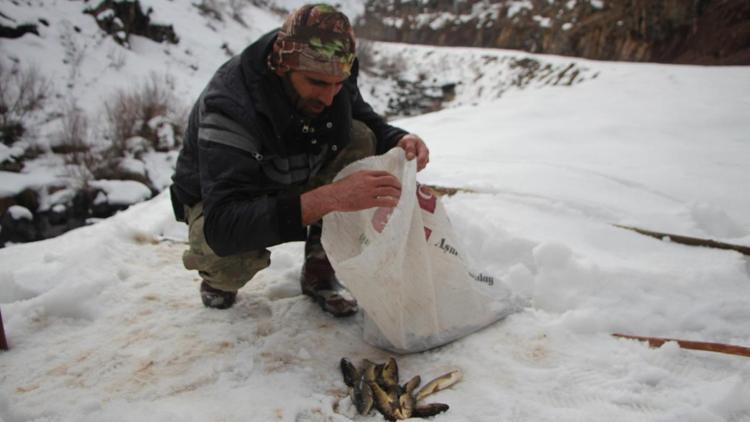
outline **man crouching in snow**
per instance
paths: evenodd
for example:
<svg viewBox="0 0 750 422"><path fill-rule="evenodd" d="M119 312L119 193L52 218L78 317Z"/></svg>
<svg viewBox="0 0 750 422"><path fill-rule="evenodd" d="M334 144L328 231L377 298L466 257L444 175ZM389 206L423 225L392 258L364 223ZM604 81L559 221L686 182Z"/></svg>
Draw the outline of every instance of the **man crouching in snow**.
<svg viewBox="0 0 750 422"><path fill-rule="evenodd" d="M302 292L316 300L324 310L336 316L346 316L357 312L357 302L344 295L320 242L322 216L334 211L356 211L373 207L395 207L401 191L399 179L383 171L361 171L332 184L333 177L346 165L364 157L383 153L396 146L405 149L408 160L416 157L420 171L427 164L429 151L419 137L387 124L361 97L356 80L358 71L353 30L346 16L326 4L304 5L290 14L281 29L268 33L219 68L196 102L191 112L184 144L178 159L171 192L176 218L189 224L189 249L182 255L186 269L197 270L202 278L200 293L205 306L224 310L234 304L238 290L271 263L268 247L286 242L305 240L305 260L301 276Z"/></svg>

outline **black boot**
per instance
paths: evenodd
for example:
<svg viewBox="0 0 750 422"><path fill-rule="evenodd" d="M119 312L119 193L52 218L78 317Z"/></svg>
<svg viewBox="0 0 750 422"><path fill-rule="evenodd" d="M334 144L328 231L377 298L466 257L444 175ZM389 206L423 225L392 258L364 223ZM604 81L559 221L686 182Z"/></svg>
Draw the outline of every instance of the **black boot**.
<svg viewBox="0 0 750 422"><path fill-rule="evenodd" d="M212 287L204 280L201 284L200 289L201 298L203 303L206 307L218 309L228 309L235 303L237 292L219 290Z"/></svg>
<svg viewBox="0 0 750 422"><path fill-rule="evenodd" d="M321 226L320 223L310 226L305 247L305 262L302 269L301 280L301 291L315 300L321 307L325 311L336 317L343 317L352 315L358 311L357 302L339 282L320 242Z"/></svg>

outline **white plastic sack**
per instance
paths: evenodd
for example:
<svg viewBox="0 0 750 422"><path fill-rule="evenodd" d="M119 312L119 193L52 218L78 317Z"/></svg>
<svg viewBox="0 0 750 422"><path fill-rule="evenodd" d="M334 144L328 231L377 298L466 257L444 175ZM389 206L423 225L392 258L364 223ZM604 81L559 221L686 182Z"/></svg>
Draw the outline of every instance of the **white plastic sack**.
<svg viewBox="0 0 750 422"><path fill-rule="evenodd" d="M369 157L347 166L335 177L336 181L360 170L384 170L396 176L402 182L402 195L396 208L376 208L355 212L335 212L324 216L322 242L337 276L357 300L365 315L364 339L375 346L398 352L417 352L444 344L471 333L511 313L513 308L507 288L485 275L470 272L466 266L449 221L440 201L428 188L419 188L416 182L416 160L406 161L402 148L394 148L385 155Z"/></svg>

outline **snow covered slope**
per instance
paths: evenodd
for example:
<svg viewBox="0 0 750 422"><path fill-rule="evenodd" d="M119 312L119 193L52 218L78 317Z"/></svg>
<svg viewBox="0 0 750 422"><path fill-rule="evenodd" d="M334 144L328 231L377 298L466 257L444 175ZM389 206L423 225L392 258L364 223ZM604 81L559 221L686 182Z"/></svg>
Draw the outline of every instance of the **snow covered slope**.
<svg viewBox="0 0 750 422"><path fill-rule="evenodd" d="M707 68L582 62L602 74L582 85L510 92L496 102L454 109L396 122L422 135L432 148L432 163L419 176L421 182L474 189L443 200L469 259L504 282L529 303L524 310L473 335L436 350L398 358L403 377L420 374L425 380L457 367L465 373L464 381L433 398L452 407L435 421L750 421L750 360L741 357L682 350L672 343L658 349L609 336L614 332L750 345L750 262L737 252L689 247L645 237L610 225L621 223L750 245L750 134L750 73L747 68ZM339 358L383 360L388 356L360 341L361 317L335 321L299 293L297 278L303 260L301 242L274 247L271 266L240 292L238 304L228 311L207 310L199 303L197 277L180 266L185 227L172 222L167 196L162 195L99 223L50 240L0 249L0 304L12 350L0 354L0 418L4 421L319 421L382 420L381 416L356 417L338 370Z"/></svg>
<svg viewBox="0 0 750 422"><path fill-rule="evenodd" d="M26 234L22 224L6 223L6 238L0 238L0 243L32 240L54 235L80 223L92 215L111 215L107 212L85 212L89 207L75 205L72 200L90 178L102 179L109 188L101 201L119 207L140 200L141 195L127 195L132 201L114 204L110 197L122 196L127 184L112 179L124 179L141 183L139 191L161 191L169 185L177 151L154 151L151 145L123 148L118 142L128 145L144 145L142 137L130 142L116 141L107 105L119 104L118 93L135 93L147 82L157 82L172 98L168 113L157 118L179 127L186 120L187 112L215 70L232 55L240 52L260 35L280 25L286 10L299 6L302 0L278 0L257 3L232 0L216 0L196 2L144 0L140 3L151 24L170 25L179 40L177 44L156 42L143 36L130 35L125 47L101 29L90 11L98 4L81 1L29 0L22 2L5 2L0 7L0 24L14 26L24 23L37 24L38 33L0 42L1 63L7 68L34 69L49 82L49 94L44 106L22 119L27 132L11 146L0 143L0 198L10 203L34 208L34 231ZM364 59L360 79L363 96L377 111L391 115L403 115L494 100L509 91L558 85L574 86L596 78L597 71L577 61L550 56L534 56L516 52L482 49L436 49L395 44L371 43L367 66ZM353 18L363 12L363 1L343 1L342 8ZM20 204L14 197L29 188L38 200ZM74 116L87 123L80 134L73 133L70 123ZM71 140L79 140L90 155L72 153ZM44 219L53 219L58 226L50 230ZM171 135L167 144L171 146L180 140ZM110 9L100 14L106 16L116 13ZM76 210L76 215L70 218L68 210ZM0 218L6 207L0 206ZM453 87L444 93L442 87ZM107 150L114 145L114 154Z"/></svg>

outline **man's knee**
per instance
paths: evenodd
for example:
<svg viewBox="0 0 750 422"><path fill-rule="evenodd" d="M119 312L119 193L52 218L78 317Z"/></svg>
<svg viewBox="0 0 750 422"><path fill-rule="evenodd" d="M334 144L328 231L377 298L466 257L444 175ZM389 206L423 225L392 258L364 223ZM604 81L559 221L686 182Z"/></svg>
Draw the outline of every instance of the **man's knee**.
<svg viewBox="0 0 750 422"><path fill-rule="evenodd" d="M183 264L187 270L197 270L201 276L211 287L226 291L236 291L253 278L255 274L270 265L270 251L264 249L223 257L217 256L206 242L203 232L204 215L201 202L189 208L186 213L189 224L189 245L183 256Z"/></svg>
<svg viewBox="0 0 750 422"><path fill-rule="evenodd" d="M352 150L352 155L356 155L358 160L359 159L375 155L377 139L373 131L364 123L357 120L352 120L351 139L351 144L346 148Z"/></svg>

